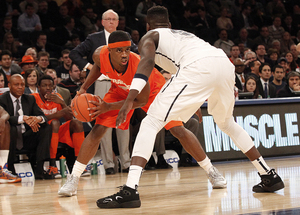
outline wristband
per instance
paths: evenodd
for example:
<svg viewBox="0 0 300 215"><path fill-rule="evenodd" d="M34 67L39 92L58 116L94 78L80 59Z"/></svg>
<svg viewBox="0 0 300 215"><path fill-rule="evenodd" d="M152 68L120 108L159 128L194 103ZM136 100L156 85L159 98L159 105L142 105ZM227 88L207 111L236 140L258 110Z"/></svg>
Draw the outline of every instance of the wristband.
<svg viewBox="0 0 300 215"><path fill-rule="evenodd" d="M130 87L130 90L136 90L140 93L141 91L145 86L148 80L148 77L142 74L136 74L133 79Z"/></svg>

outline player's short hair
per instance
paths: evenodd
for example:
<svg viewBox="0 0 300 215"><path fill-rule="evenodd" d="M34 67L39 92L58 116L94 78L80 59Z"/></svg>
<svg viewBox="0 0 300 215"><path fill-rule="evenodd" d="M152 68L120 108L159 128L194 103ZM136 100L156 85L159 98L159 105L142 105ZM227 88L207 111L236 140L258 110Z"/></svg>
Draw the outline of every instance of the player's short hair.
<svg viewBox="0 0 300 215"><path fill-rule="evenodd" d="M119 30L112 32L109 37L108 39L108 43L112 43L124 41L131 41L129 36L126 32Z"/></svg>
<svg viewBox="0 0 300 215"><path fill-rule="evenodd" d="M149 24L153 22L159 22L164 23L169 22L169 16L167 8L166 8L162 6L152 6L147 12L147 21Z"/></svg>
<svg viewBox="0 0 300 215"><path fill-rule="evenodd" d="M42 80L51 80L54 85L54 81L52 77L48 75L45 75L41 76L38 80L38 86L40 86Z"/></svg>

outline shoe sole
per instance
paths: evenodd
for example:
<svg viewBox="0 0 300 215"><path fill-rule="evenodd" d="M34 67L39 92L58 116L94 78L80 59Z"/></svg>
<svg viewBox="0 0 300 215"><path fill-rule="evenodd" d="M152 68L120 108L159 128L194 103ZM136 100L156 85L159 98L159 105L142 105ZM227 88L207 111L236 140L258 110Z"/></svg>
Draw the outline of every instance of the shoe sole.
<svg viewBox="0 0 300 215"><path fill-rule="evenodd" d="M59 195L66 197L71 197L76 195L77 193L77 191L73 192L74 193L66 192L59 191L58 194Z"/></svg>
<svg viewBox="0 0 300 215"><path fill-rule="evenodd" d="M227 188L227 182L226 184L219 185L215 185L214 184L213 189L223 189Z"/></svg>
<svg viewBox="0 0 300 215"><path fill-rule="evenodd" d="M0 179L0 184L14 183L22 182L21 181L22 179L9 180L7 179Z"/></svg>
<svg viewBox="0 0 300 215"><path fill-rule="evenodd" d="M270 187L264 187L264 188L257 186L259 187L253 187L252 191L258 193L273 192L277 191L284 188L285 187L283 182L279 182Z"/></svg>
<svg viewBox="0 0 300 215"><path fill-rule="evenodd" d="M133 200L135 201L125 202L120 204L116 202L110 202L106 204L98 204L98 203L97 201L97 206L100 208L107 208L105 209L110 208L137 208L141 206L141 201L139 200Z"/></svg>

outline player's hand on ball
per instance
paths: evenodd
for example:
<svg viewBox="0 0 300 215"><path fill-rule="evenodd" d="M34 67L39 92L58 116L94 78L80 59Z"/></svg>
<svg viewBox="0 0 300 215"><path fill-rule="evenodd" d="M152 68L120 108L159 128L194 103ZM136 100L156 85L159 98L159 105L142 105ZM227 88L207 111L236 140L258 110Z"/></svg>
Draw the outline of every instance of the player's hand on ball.
<svg viewBox="0 0 300 215"><path fill-rule="evenodd" d="M79 89L81 90L77 91L77 95L75 96L79 95L78 96L82 94L87 93L85 92L87 91L82 88Z"/></svg>
<svg viewBox="0 0 300 215"><path fill-rule="evenodd" d="M90 101L88 102L92 104L96 106L94 107L89 108L87 109L93 111L90 115L92 118L92 120L95 120L99 115L104 113L108 111L109 111L109 107L107 103L102 100L99 96L94 96L97 97L98 101L99 102L94 101Z"/></svg>

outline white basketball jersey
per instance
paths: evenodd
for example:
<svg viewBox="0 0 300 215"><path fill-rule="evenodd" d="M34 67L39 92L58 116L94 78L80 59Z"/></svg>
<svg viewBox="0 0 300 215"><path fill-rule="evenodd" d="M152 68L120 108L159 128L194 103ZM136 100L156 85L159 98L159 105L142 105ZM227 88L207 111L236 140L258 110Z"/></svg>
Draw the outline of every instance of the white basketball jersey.
<svg viewBox="0 0 300 215"><path fill-rule="evenodd" d="M219 56L226 57L226 55L223 51L212 46L208 43L197 37L193 34L180 30L175 30L167 28L158 28L151 31L157 31L159 34L159 41L155 57L155 63L162 68L172 74L176 73L180 67L182 68L187 65L199 59L211 56Z"/></svg>

